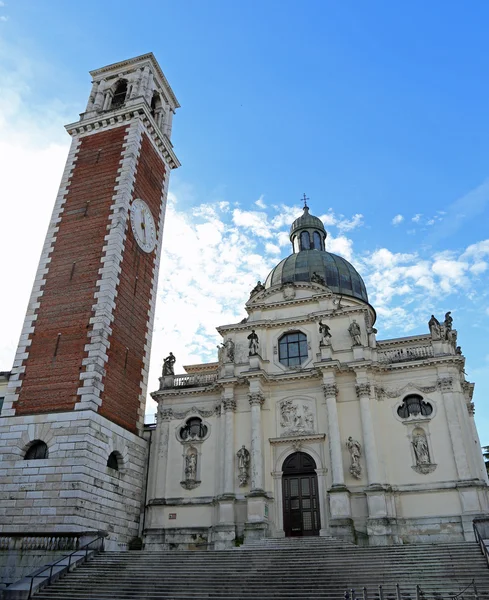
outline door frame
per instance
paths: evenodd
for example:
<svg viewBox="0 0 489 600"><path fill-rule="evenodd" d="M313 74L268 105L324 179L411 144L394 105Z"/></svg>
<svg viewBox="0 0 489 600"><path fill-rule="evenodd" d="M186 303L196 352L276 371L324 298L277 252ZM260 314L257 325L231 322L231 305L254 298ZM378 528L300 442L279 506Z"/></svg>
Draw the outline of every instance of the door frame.
<svg viewBox="0 0 489 600"><path fill-rule="evenodd" d="M288 457L298 451L303 452L311 456L314 460L317 467L315 470L317 478L319 505L319 509L321 528L319 533L320 537L329 535L329 516L327 498L327 485L326 476L328 471L325 467L323 457L325 441L325 434L307 435L308 445L304 444L300 438L295 440L281 438L272 441L272 445L274 456L274 470L272 473L274 488L274 512L275 530L272 537L285 537L285 533L283 519L283 485L282 478L283 474L282 469L283 464ZM285 448L282 445L288 444Z"/></svg>

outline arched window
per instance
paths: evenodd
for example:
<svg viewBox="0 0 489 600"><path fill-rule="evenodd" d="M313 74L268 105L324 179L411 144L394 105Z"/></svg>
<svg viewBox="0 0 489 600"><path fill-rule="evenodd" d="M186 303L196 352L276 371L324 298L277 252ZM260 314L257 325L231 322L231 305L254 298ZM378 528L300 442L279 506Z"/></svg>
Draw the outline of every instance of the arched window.
<svg viewBox="0 0 489 600"><path fill-rule="evenodd" d="M25 460L29 460L44 459L48 458L48 449L47 444L39 440L36 441L28 448L24 457Z"/></svg>
<svg viewBox="0 0 489 600"><path fill-rule="evenodd" d="M433 411L433 407L420 396L416 394L412 394L405 397L402 404L397 411L398 416L404 419L414 416L430 416Z"/></svg>
<svg viewBox="0 0 489 600"><path fill-rule="evenodd" d="M315 231L314 230L313 237L314 245L314 249L321 250L323 249L322 244L322 240L320 235L319 232Z"/></svg>
<svg viewBox="0 0 489 600"><path fill-rule="evenodd" d="M307 231L303 231L300 236L301 242L301 250L306 250L310 249L310 239L309 232Z"/></svg>
<svg viewBox="0 0 489 600"><path fill-rule="evenodd" d="M207 427L203 424L201 419L197 417L193 417L188 419L184 427L181 428L180 432L180 436L182 440L193 439L201 439L205 437L207 433Z"/></svg>
<svg viewBox="0 0 489 600"><path fill-rule="evenodd" d="M117 471L119 470L119 464L117 454L116 452L112 452L109 456L107 462L107 467L108 467Z"/></svg>
<svg viewBox="0 0 489 600"><path fill-rule="evenodd" d="M294 366L302 364L308 357L307 336L301 332L287 333L279 339L279 361L286 366Z"/></svg>
<svg viewBox="0 0 489 600"><path fill-rule="evenodd" d="M124 80L120 80L115 89L114 94L112 100L111 107L112 109L117 108L123 105L125 101L127 93L127 82Z"/></svg>

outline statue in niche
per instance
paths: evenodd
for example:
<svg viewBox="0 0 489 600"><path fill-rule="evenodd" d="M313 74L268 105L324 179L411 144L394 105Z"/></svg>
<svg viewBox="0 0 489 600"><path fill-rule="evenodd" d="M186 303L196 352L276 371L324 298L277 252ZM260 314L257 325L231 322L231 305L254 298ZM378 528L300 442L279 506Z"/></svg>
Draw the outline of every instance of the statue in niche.
<svg viewBox="0 0 489 600"><path fill-rule="evenodd" d="M169 376L174 375L174 365L176 361L176 357L174 356L172 352L170 352L168 356L164 359L163 366L162 375L165 376Z"/></svg>
<svg viewBox="0 0 489 600"><path fill-rule="evenodd" d="M319 322L319 333L321 337L320 344L320 346L330 346L331 344L331 339L332 337L330 331L330 327L326 324L322 323L322 319Z"/></svg>
<svg viewBox="0 0 489 600"><path fill-rule="evenodd" d="M186 481L195 481L197 473L197 455L193 452L192 452L186 456L185 461L185 475Z"/></svg>
<svg viewBox="0 0 489 600"><path fill-rule="evenodd" d="M262 291L266 288L265 287L261 282L259 279L255 287L251 290L250 295L250 297L261 291Z"/></svg>
<svg viewBox="0 0 489 600"><path fill-rule="evenodd" d="M324 278L315 271L314 271L310 278L310 280L312 283L316 283L325 286L326 284Z"/></svg>
<svg viewBox="0 0 489 600"><path fill-rule="evenodd" d="M249 452L244 445L243 445L236 455L238 460L238 477L241 487L247 485L249 478L250 456Z"/></svg>
<svg viewBox="0 0 489 600"><path fill-rule="evenodd" d="M431 464L428 445L427 439L425 434L422 430L418 430L413 436L412 443L415 455L417 466L427 465Z"/></svg>
<svg viewBox="0 0 489 600"><path fill-rule="evenodd" d="M360 327L356 321L357 320L353 320L348 329L349 332L352 340L353 346L360 346L362 345L361 338L361 331Z"/></svg>
<svg viewBox="0 0 489 600"><path fill-rule="evenodd" d="M222 344L217 345L218 361L219 365L223 365L222 364L224 361L224 345Z"/></svg>
<svg viewBox="0 0 489 600"><path fill-rule="evenodd" d="M361 466L360 462L361 452L361 446L359 442L355 440L350 436L347 441L346 444L350 454L350 458L351 462L349 472L350 470L351 475L357 479L361 479Z"/></svg>
<svg viewBox="0 0 489 600"><path fill-rule="evenodd" d="M258 354L259 339L254 329L253 329L250 335L246 336L249 341L249 356L254 356Z"/></svg>
<svg viewBox="0 0 489 600"><path fill-rule="evenodd" d="M234 362L235 354L235 345L231 338L227 338L223 345L224 350L223 353L223 358L224 362Z"/></svg>
<svg viewBox="0 0 489 600"><path fill-rule="evenodd" d="M441 325L434 315L431 315L431 317L428 323L429 329L431 336L432 340L440 340L441 338Z"/></svg>

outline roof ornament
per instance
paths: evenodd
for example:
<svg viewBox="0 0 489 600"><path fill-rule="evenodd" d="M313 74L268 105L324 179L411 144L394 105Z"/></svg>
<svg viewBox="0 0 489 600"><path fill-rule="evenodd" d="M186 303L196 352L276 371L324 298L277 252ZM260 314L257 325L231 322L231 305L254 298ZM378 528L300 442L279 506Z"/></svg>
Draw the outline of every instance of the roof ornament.
<svg viewBox="0 0 489 600"><path fill-rule="evenodd" d="M310 198L306 197L306 195L304 192L303 197L302 199L301 197L301 201L304 202L304 210L309 209L307 202Z"/></svg>

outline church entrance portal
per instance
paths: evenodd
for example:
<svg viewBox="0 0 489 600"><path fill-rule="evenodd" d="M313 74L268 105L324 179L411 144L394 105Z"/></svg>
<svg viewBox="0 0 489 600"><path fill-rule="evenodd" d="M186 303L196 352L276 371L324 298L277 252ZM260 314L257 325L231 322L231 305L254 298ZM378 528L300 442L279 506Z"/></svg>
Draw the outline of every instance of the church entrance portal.
<svg viewBox="0 0 489 600"><path fill-rule="evenodd" d="M316 465L312 457L302 452L296 452L287 458L283 465L283 475L282 479L283 491L283 512L284 530L286 536L319 536L320 520L317 476L315 471Z"/></svg>

